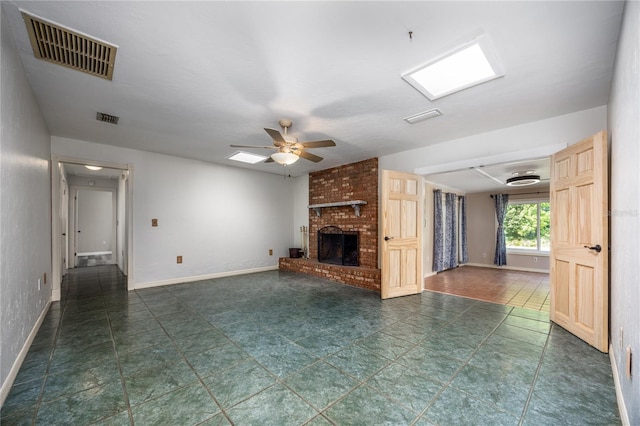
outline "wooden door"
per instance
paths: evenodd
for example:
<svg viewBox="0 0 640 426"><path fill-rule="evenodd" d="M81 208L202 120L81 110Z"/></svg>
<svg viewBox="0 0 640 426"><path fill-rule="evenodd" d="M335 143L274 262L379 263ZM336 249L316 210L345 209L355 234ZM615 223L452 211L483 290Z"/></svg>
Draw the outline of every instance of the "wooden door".
<svg viewBox="0 0 640 426"><path fill-rule="evenodd" d="M604 353L608 351L608 190L607 167L607 135L604 131L579 142L553 155L551 163L551 181L550 185L551 211L550 319Z"/></svg>
<svg viewBox="0 0 640 426"><path fill-rule="evenodd" d="M382 270L381 295L383 299L419 293L422 289L422 205L421 201L422 191L422 180L420 176L392 171L382 170L382 195L381 199L382 223L381 247L382 257Z"/></svg>

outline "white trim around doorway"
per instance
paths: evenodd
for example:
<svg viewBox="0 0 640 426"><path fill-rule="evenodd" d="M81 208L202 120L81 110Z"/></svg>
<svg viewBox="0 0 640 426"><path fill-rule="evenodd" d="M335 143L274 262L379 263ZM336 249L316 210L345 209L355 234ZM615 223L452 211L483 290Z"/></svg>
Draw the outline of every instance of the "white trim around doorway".
<svg viewBox="0 0 640 426"><path fill-rule="evenodd" d="M66 272L62 266L63 253L61 249L62 237L60 210L62 198L62 189L60 184L58 163L65 163L98 166L126 171L125 187L126 191L125 208L126 261L123 273L127 276L128 290L133 290L135 286L134 275L134 233L133 226L134 166L130 164L113 163L109 162L71 157L52 154L51 159L51 166L52 176L51 180L52 226L52 236L51 240L52 246L52 301L59 301L61 297L61 287L62 277Z"/></svg>

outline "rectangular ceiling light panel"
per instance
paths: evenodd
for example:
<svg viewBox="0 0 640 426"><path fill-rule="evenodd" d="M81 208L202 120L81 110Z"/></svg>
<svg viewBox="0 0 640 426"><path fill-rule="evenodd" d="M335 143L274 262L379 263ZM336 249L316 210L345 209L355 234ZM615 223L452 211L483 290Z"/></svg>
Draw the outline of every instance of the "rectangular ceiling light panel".
<svg viewBox="0 0 640 426"><path fill-rule="evenodd" d="M502 77L504 73L487 37L480 36L440 56L409 72L402 74L402 78L432 101L491 80Z"/></svg>
<svg viewBox="0 0 640 426"><path fill-rule="evenodd" d="M112 80L116 54L117 46L99 40L22 11L22 15L25 22L35 57L96 76L106 79Z"/></svg>
<svg viewBox="0 0 640 426"><path fill-rule="evenodd" d="M265 160L269 157L256 154L249 153L247 152L239 151L226 158L230 160L238 161L251 164L255 164Z"/></svg>

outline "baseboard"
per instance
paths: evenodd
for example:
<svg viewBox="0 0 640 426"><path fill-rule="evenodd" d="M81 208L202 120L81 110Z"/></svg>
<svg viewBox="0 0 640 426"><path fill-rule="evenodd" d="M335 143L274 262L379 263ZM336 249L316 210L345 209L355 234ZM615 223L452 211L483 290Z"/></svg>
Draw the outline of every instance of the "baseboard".
<svg viewBox="0 0 640 426"><path fill-rule="evenodd" d="M184 277L166 280L138 283L135 284L133 289L141 289L169 285L212 279L233 276L269 271L278 270L278 265L270 266L250 269L222 272L196 276Z"/></svg>
<svg viewBox="0 0 640 426"><path fill-rule="evenodd" d="M41 313L38 319L34 325L23 346L12 366L7 376L0 389L0 407L3 406L6 399L21 367L34 339L38 332L49 310L51 303L51 298L50 298Z"/></svg>
<svg viewBox="0 0 640 426"><path fill-rule="evenodd" d="M619 371L617 367L616 359L613 348L613 344L609 344L609 353L610 361L612 368L614 382L617 402L622 423L625 426L630 426L630 422L624 399L623 399L619 375Z"/></svg>
<svg viewBox="0 0 640 426"><path fill-rule="evenodd" d="M547 273L547 275L550 271L546 269L538 269L532 268L516 267L507 265L501 266L485 264L471 263L459 265L462 266L469 266L489 268L498 269L502 269L518 271L528 272Z"/></svg>

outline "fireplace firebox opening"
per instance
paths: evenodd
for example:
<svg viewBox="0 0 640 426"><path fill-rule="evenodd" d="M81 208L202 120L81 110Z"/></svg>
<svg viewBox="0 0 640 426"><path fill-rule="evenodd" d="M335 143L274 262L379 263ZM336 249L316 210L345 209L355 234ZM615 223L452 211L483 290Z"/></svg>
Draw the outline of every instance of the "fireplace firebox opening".
<svg viewBox="0 0 640 426"><path fill-rule="evenodd" d="M326 263L349 266L359 266L359 231L344 231L340 228L335 226L327 226L318 230L318 261L322 263Z"/></svg>

